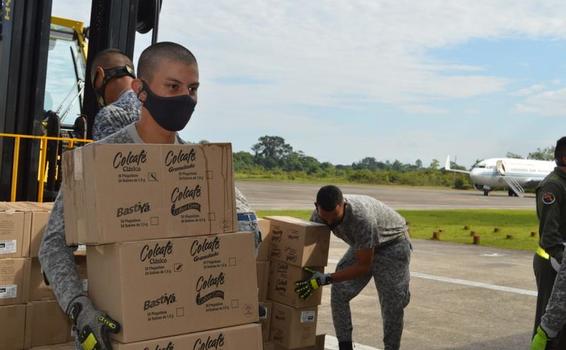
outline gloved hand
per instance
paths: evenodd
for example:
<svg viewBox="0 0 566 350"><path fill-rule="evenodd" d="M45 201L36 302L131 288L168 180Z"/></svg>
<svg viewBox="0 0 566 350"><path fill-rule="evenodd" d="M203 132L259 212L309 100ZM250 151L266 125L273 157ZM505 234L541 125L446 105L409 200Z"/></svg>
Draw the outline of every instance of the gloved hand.
<svg viewBox="0 0 566 350"><path fill-rule="evenodd" d="M532 341L530 349L533 350L545 350L548 342L549 342L549 338L547 334L541 326L537 327L537 331Z"/></svg>
<svg viewBox="0 0 566 350"><path fill-rule="evenodd" d="M313 270L305 266L304 270L312 275L307 279L302 281L298 281L294 284L296 285L295 291L302 300L306 299L322 286L327 285L332 283L332 279L330 274L325 274L318 271Z"/></svg>
<svg viewBox="0 0 566 350"><path fill-rule="evenodd" d="M79 296L72 301L67 312L73 323L76 334L83 350L111 350L110 333L118 333L121 327L119 323L115 321L104 313L96 309L90 300L85 296Z"/></svg>

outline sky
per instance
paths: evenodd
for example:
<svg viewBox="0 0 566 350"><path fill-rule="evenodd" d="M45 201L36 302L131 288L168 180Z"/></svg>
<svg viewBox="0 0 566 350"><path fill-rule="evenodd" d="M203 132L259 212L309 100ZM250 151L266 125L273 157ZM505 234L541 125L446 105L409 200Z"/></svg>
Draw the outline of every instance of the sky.
<svg viewBox="0 0 566 350"><path fill-rule="evenodd" d="M525 156L536 149L553 145L565 133L566 111L566 0L502 0L347 0L277 1L265 0L227 1L164 0L160 19L159 41L174 41L186 46L195 54L199 63L201 85L197 107L189 124L180 134L190 141L232 142L235 151L248 151L264 135L281 136L296 150L334 164L350 164L365 157L414 163L419 158L427 166L433 158L443 162L448 154L460 164L470 166L478 159L504 156L508 151ZM53 15L88 21L91 1L53 0ZM150 34L137 35L134 62L152 38Z"/></svg>

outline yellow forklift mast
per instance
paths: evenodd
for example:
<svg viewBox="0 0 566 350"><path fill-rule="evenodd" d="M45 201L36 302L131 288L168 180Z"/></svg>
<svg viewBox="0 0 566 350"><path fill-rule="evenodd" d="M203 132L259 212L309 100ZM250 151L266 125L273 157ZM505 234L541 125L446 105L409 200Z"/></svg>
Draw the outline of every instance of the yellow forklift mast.
<svg viewBox="0 0 566 350"><path fill-rule="evenodd" d="M154 43L157 39L157 25L162 0L92 0L89 27L80 21L52 16L52 0L1 1L0 24L0 201L11 200L50 201L54 200L62 180L60 169L61 155L65 150L88 143L93 122L99 107L88 74L91 62L96 53L108 48L117 48L132 57L136 32L145 33L152 31Z"/></svg>

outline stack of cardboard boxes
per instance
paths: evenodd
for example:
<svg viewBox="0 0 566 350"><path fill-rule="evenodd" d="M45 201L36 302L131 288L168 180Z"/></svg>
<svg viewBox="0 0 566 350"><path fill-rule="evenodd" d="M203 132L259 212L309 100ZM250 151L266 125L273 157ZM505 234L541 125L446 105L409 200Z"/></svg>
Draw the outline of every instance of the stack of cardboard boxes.
<svg viewBox="0 0 566 350"><path fill-rule="evenodd" d="M61 310L49 286L45 284L37 256L42 236L50 214L50 204L44 204L29 202L1 202L0 207L0 328L2 332L0 339L0 349L27 349L45 345L65 343L71 340L70 325L65 315ZM85 257L77 257L77 262L81 271L86 274Z"/></svg>
<svg viewBox="0 0 566 350"><path fill-rule="evenodd" d="M91 144L66 154L64 160L65 225L68 244L85 243L87 247L89 296L98 308L105 311L122 325L121 332L114 336L116 350L145 349L262 349L261 330L258 320L258 295L253 233L237 232L231 144L181 145L107 145Z"/></svg>
<svg viewBox="0 0 566 350"><path fill-rule="evenodd" d="M268 232L261 248L267 250L270 261L265 263L269 266L266 303L271 312L269 323L264 324L264 328L269 330L268 335L264 334L269 341L265 344L264 349L324 349L324 336L316 337L317 309L321 302L322 294L322 288L318 290L306 300L300 299L294 291L296 281L307 279L311 275L302 268L307 267L323 272L327 263L330 238L330 233L327 226L290 217L268 217L260 223L263 232ZM263 263L258 261L258 266Z"/></svg>

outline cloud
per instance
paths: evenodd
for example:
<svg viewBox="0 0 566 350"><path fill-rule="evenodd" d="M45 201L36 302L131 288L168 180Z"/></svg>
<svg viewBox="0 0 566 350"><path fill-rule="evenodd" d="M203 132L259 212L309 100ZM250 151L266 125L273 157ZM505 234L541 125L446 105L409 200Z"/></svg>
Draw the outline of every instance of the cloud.
<svg viewBox="0 0 566 350"><path fill-rule="evenodd" d="M462 147L457 138L444 140L433 120L428 126L430 131L416 149L398 141L408 127L396 124L396 114L409 113L424 117L444 112L443 103L451 106L451 113L457 102L478 97L488 97L503 92L510 93L511 80L484 66L478 66L431 56L430 51L437 48L456 48L473 40L540 39L564 40L566 36L566 1L560 0L453 0L355 0L299 1L251 0L235 2L227 0L203 1L167 0L163 5L159 32L160 40L176 41L190 48L199 60L201 83L198 110L186 133L187 137L234 141L237 149L247 149L261 135L268 133L283 136L295 147L322 159L350 162L379 151L387 151L383 159L420 158L428 164L427 157L444 157L443 147ZM515 92L516 96L526 98L516 110L532 113L565 110L560 103L562 90L552 92L532 87ZM54 0L54 15L71 17L90 13L90 6L79 12L79 2L70 0ZM478 151L471 140L465 147L469 161L475 160ZM135 58L150 41L146 36L136 42ZM334 116L309 111L319 107L337 111ZM485 151L498 147L497 141L486 142ZM357 112L376 116L368 119L356 119ZM376 135L387 135L395 145L388 144ZM289 105L307 107L289 112ZM328 140L345 140L332 146ZM492 127L499 125L494 117ZM361 143L368 147L357 147Z"/></svg>
<svg viewBox="0 0 566 350"><path fill-rule="evenodd" d="M535 84L530 86L511 93L512 96L531 96L531 95L539 93L545 90L545 86L542 84Z"/></svg>
<svg viewBox="0 0 566 350"><path fill-rule="evenodd" d="M516 110L519 112L547 116L553 116L566 117L566 88L555 90L548 90L529 95L523 102L517 105Z"/></svg>

